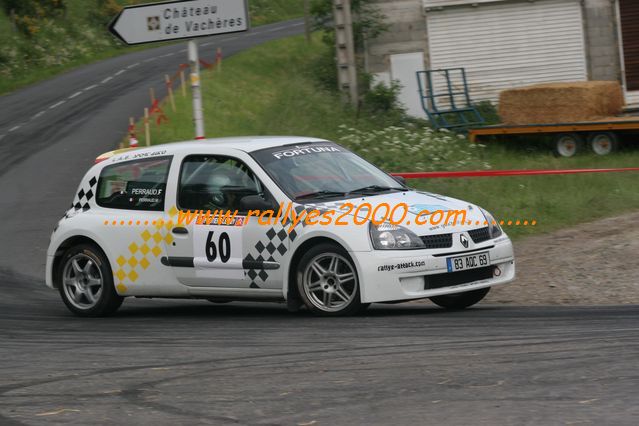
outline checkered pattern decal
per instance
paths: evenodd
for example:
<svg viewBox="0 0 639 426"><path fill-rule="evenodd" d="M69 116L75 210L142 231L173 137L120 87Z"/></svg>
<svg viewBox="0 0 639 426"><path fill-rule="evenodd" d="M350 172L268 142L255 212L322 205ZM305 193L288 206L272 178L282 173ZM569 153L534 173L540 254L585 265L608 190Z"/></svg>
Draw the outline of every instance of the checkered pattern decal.
<svg viewBox="0 0 639 426"><path fill-rule="evenodd" d="M263 238L258 241L253 248L244 259L244 261L256 262L276 262L282 259L288 250L285 244L287 238L292 243L298 236L302 228L307 226L304 220L301 220L289 234L287 225L289 218L284 219L268 229ZM308 211L317 210L321 213L334 209L338 210L345 201L298 205L293 206L298 217L304 210ZM267 280L269 275L267 270L258 268L251 268L246 270L247 275L251 281L250 288L260 288L259 283L261 284Z"/></svg>
<svg viewBox="0 0 639 426"><path fill-rule="evenodd" d="M170 210L168 220L158 220L154 224L147 227L135 238L127 248L129 252L120 254L116 259L118 267L114 272L114 278L119 294L125 294L130 286L134 285L138 279L141 273L149 267L151 263L149 260L158 259L164 253L163 242L169 245L173 242L173 237L171 233L178 211L174 205Z"/></svg>
<svg viewBox="0 0 639 426"><path fill-rule="evenodd" d="M65 218L69 218L74 214L80 211L85 211L90 210L90 201L94 198L96 190L97 181L96 177L92 177L88 183L89 187L81 187L79 191L76 195L70 208L65 214Z"/></svg>
<svg viewBox="0 0 639 426"><path fill-rule="evenodd" d="M245 256L244 261L256 262L261 262L268 261L272 262L282 258L288 250L285 244L286 239L293 241L298 237L297 227L306 225L302 221L289 233L286 226L288 222L287 217L282 220L277 222L277 224L269 228L262 239L258 240L253 249ZM246 270L247 275L251 281L250 288L260 288L257 282L265 282L268 278L268 271L264 269L259 269L251 268ZM304 210L304 206L295 206L295 210L298 215Z"/></svg>

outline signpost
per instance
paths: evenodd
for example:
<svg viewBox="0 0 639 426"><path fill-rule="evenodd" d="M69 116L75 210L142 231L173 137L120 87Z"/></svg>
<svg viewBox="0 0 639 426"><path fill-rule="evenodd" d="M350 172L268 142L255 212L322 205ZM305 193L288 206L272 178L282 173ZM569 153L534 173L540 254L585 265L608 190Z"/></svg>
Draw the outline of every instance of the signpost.
<svg viewBox="0 0 639 426"><path fill-rule="evenodd" d="M204 138L204 122L202 110L201 85L199 74L199 61L197 45L193 38L247 31L249 27L248 8L246 0L187 0L137 5L124 8L112 22L109 28L110 32L125 43L131 45L174 40L183 39L190 39L188 48L189 60L191 67L191 86L193 90L193 97L194 119L196 131L196 138L200 139Z"/></svg>

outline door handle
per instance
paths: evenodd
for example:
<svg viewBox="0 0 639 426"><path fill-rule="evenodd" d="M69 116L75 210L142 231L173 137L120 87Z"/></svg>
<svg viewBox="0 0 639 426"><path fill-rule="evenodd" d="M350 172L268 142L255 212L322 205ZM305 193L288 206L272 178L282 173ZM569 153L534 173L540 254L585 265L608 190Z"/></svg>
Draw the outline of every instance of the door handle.
<svg viewBox="0 0 639 426"><path fill-rule="evenodd" d="M172 229L172 233L176 234L180 234L185 235L183 234L188 234L188 230L186 228L182 227L175 227Z"/></svg>

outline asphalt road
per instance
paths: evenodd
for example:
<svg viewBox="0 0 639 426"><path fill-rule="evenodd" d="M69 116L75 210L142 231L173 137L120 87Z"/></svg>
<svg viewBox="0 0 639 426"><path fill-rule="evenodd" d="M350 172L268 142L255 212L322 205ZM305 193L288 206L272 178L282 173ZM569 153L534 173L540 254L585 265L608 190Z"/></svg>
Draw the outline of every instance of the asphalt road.
<svg viewBox="0 0 639 426"><path fill-rule="evenodd" d="M564 424L635 425L639 416L637 307L568 307L540 308L488 306L452 313L424 304L384 305L372 308L365 316L343 319L320 319L304 313L290 314L281 305L255 304L214 305L206 302L127 301L116 318L81 320L71 316L52 293L35 284L4 274L0 314L0 425L89 424L190 425L203 424L366 425L469 424L558 425Z"/></svg>
<svg viewBox="0 0 639 426"><path fill-rule="evenodd" d="M112 148L125 134L127 118L146 106L150 84L160 90L163 75L183 61L183 44L134 53L91 65L0 99L0 354L0 425L77 424L185 424L287 424L312 425L371 424L535 424L636 424L639 417L638 375L639 333L637 307L527 307L482 305L464 312L446 312L428 304L379 305L356 318L322 319L303 313L289 314L282 305L256 304L213 305L207 302L187 301L127 300L117 316L105 319L81 319L71 316L54 292L43 287L44 254L51 229L66 209L79 180L97 154ZM222 37L209 46L212 55L217 44L223 46L227 55L264 41L303 31L299 21L258 28L251 34Z"/></svg>

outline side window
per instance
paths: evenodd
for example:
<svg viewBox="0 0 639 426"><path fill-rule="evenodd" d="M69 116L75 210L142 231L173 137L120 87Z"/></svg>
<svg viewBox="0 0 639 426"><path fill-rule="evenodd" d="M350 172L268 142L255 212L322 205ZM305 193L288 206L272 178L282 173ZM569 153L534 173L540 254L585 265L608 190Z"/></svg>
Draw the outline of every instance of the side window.
<svg viewBox="0 0 639 426"><path fill-rule="evenodd" d="M245 164L238 160L229 157L198 155L185 157L182 165L178 190L178 207L183 210L229 210L233 211L240 210L240 200L244 197L250 195L257 195L262 193L262 187L259 181Z"/></svg>
<svg viewBox="0 0 639 426"><path fill-rule="evenodd" d="M172 157L158 157L156 158L130 161L105 167L101 172L98 184L98 193L97 202L99 206L108 208L153 211L162 211L164 206L167 178Z"/></svg>

